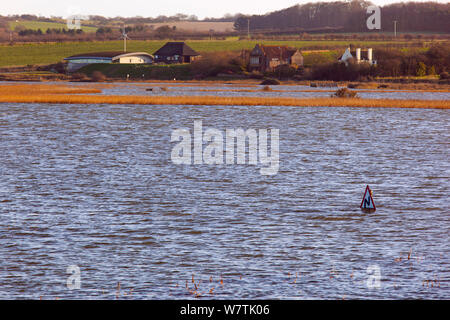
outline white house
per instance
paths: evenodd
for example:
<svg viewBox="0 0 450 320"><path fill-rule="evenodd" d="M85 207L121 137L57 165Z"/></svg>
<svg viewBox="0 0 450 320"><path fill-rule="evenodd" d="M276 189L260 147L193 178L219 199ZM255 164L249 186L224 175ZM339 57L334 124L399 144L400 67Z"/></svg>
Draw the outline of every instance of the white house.
<svg viewBox="0 0 450 320"><path fill-rule="evenodd" d="M358 48L352 53L350 48L347 48L343 54L338 60L341 62L344 62L347 66L348 64L350 59L355 59L353 60L357 63L368 63L372 65L373 65L377 64L377 60L373 60L373 52L372 48L368 48L367 50L361 50L361 48Z"/></svg>
<svg viewBox="0 0 450 320"><path fill-rule="evenodd" d="M101 63L109 63L132 64L151 64L154 60L153 56L147 53L143 52L133 52L129 53L123 52L98 52L94 53L87 53L74 55L63 59L68 61L68 71L73 72L88 64Z"/></svg>

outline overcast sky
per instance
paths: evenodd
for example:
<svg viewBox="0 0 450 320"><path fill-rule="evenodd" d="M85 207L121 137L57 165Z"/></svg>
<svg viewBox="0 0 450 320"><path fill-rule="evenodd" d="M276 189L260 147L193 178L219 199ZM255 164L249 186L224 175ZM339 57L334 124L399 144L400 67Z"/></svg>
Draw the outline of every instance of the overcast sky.
<svg viewBox="0 0 450 320"><path fill-rule="evenodd" d="M174 15L178 13L182 13L190 15L195 15L201 19L205 17L222 17L225 13L262 14L272 11L283 9L299 3L317 2L313 0L260 0L262 1L230 0L215 1L209 0L168 0L164 1L150 0L128 0L124 1L112 0L36 0L1 0L0 7L0 15L19 14L32 14L46 16L59 16L66 17L73 14L94 15L101 15L107 17L121 16L126 17L138 16L149 17L155 17L159 15ZM374 0L371 2L380 5L395 2L401 2L401 0L396 1L390 0ZM449 1L443 0L438 0L437 2L446 3Z"/></svg>

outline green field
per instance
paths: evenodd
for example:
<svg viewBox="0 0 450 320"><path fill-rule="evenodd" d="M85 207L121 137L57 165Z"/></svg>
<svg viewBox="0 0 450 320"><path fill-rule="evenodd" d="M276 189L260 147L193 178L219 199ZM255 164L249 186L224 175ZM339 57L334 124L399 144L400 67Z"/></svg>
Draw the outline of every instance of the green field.
<svg viewBox="0 0 450 320"><path fill-rule="evenodd" d="M68 30L66 23L49 22L33 21L23 21L15 22L17 21L13 21L9 23L9 25L11 30L15 30L17 26L22 26L26 29L38 30L39 29L44 32L48 29L64 29ZM93 27L81 26L81 29L85 32L96 32L97 28Z"/></svg>
<svg viewBox="0 0 450 320"><path fill-rule="evenodd" d="M0 46L0 67L11 66L20 66L34 64L47 64L56 63L71 55L89 52L114 51L119 51L123 50L123 42L119 41L89 42L38 43L9 45L4 45ZM244 49L251 49L258 43L262 43L268 45L285 45L298 48L338 48L339 52L349 45L349 41L288 41L226 40L194 40L185 42L199 52L232 51L238 51ZM149 41L132 41L127 42L127 49L129 52L136 51L143 51L152 54L167 42L167 40ZM385 41L354 41L352 45L364 47L374 46L388 44L393 44L393 42Z"/></svg>

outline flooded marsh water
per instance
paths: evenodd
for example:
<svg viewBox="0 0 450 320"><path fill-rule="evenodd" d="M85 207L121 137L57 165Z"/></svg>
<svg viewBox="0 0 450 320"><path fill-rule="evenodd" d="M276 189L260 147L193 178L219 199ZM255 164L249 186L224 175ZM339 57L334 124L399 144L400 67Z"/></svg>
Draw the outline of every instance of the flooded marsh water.
<svg viewBox="0 0 450 320"><path fill-rule="evenodd" d="M371 108L187 106L6 104L0 104L0 298L60 298L115 299L120 281L121 298L146 299L194 299L192 277L203 299L316 299L367 298L371 299L426 298L449 299L449 258L450 218L448 209L450 165L450 113L446 110ZM176 165L171 160L171 131L180 128L193 130L194 120L202 120L204 129L213 128L224 131L228 128L278 128L280 132L280 162L278 174L271 176L260 175L259 165ZM366 184L371 187L377 208L375 213L364 213L359 208ZM69 290L67 266L79 266L81 289ZM379 287L369 285L377 271L380 275Z"/></svg>

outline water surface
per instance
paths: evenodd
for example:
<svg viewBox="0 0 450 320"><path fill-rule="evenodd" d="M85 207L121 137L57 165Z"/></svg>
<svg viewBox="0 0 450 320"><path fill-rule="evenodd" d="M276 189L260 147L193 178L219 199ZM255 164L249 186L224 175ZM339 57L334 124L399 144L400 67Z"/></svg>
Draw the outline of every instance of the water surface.
<svg viewBox="0 0 450 320"><path fill-rule="evenodd" d="M193 288L192 275L204 299L256 299L427 298L450 299L449 249L450 222L448 210L450 118L448 110L369 108L315 108L281 107L84 105L0 104L0 298L66 298L115 299L118 281L121 285L121 298L131 290L133 299L166 299L195 298L185 287ZM172 130L179 128L193 129L194 120L202 120L204 128L215 128L224 132L227 128L280 128L280 169L276 176L261 176L258 165L175 165L170 160ZM377 208L376 213L362 213L359 208L366 184L371 186ZM78 265L81 271L81 290L69 290L66 286L68 265ZM367 288L369 266L380 268L381 288Z"/></svg>

